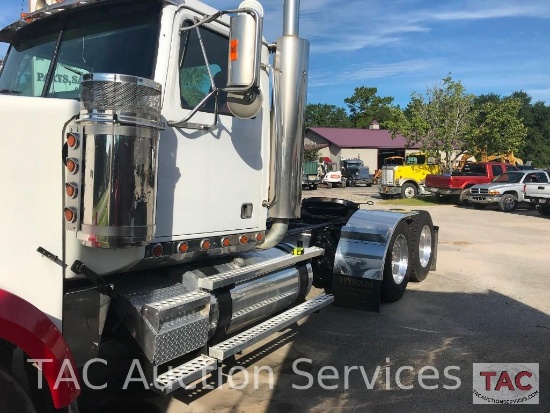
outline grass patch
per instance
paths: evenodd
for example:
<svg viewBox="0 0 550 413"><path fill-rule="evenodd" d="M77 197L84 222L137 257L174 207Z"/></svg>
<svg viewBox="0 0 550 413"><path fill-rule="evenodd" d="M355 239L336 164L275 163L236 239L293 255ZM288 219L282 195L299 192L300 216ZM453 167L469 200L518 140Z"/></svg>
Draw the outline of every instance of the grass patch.
<svg viewBox="0 0 550 413"><path fill-rule="evenodd" d="M405 206L429 206L442 205L446 204L442 202L437 202L433 196L429 196L425 197L420 197L409 199L396 198L392 199L382 200L378 201L382 204L387 204Z"/></svg>

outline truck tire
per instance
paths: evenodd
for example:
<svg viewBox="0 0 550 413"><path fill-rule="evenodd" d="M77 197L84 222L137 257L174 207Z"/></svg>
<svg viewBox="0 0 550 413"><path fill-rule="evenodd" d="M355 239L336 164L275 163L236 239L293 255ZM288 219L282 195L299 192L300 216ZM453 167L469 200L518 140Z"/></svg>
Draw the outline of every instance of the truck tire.
<svg viewBox="0 0 550 413"><path fill-rule="evenodd" d="M466 189L462 190L459 196L458 200L458 204L464 206L468 206L470 205L470 201L467 198L468 195L470 190L469 188L464 188Z"/></svg>
<svg viewBox="0 0 550 413"><path fill-rule="evenodd" d="M418 195L418 191L417 187L413 184L409 183L407 183L402 186L401 191L401 197L406 199L410 199L414 198Z"/></svg>
<svg viewBox="0 0 550 413"><path fill-rule="evenodd" d="M411 233L411 248L412 266L411 270L410 281L417 282L423 281L427 276L430 270L434 258L435 244L435 237L433 225L431 217L426 211L417 211L418 215L415 216L410 227Z"/></svg>
<svg viewBox="0 0 550 413"><path fill-rule="evenodd" d="M499 202L499 207L502 212L511 212L515 210L517 206L518 200L516 196L511 194L504 194Z"/></svg>
<svg viewBox="0 0 550 413"><path fill-rule="evenodd" d="M10 371L4 368L4 366L0 366L0 412L37 413L30 397L19 382Z"/></svg>
<svg viewBox="0 0 550 413"><path fill-rule="evenodd" d="M399 300L404 293L410 277L411 269L411 256L409 227L406 221L402 221L396 227L390 240L385 260L384 267L383 278L381 288L381 300L387 302L394 302Z"/></svg>
<svg viewBox="0 0 550 413"><path fill-rule="evenodd" d="M550 216L550 205L540 205L538 208L539 213L544 216Z"/></svg>

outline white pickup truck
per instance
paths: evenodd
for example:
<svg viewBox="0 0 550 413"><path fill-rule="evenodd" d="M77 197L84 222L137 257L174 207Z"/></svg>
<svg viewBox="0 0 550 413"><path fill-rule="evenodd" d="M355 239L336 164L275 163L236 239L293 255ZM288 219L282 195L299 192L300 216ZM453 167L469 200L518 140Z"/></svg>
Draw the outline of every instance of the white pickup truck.
<svg viewBox="0 0 550 413"><path fill-rule="evenodd" d="M525 201L524 196L524 188L526 183L533 182L540 184L549 182L550 180L548 173L542 170L527 170L523 171L509 171L498 176L490 183L484 184L478 184L471 187L467 193L467 198L475 209L482 209L491 204L497 204L502 212L510 212L514 211L518 203Z"/></svg>
<svg viewBox="0 0 550 413"><path fill-rule="evenodd" d="M531 202L534 206L535 204L537 209L541 215L550 216L550 183L526 183L524 186L524 194L525 200Z"/></svg>

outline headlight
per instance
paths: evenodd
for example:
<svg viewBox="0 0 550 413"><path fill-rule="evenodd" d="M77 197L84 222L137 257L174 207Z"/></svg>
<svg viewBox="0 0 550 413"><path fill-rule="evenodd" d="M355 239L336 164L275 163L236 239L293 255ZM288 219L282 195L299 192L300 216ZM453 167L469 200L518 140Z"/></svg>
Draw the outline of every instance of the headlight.
<svg viewBox="0 0 550 413"><path fill-rule="evenodd" d="M500 195L500 192L497 190L489 190L489 195Z"/></svg>

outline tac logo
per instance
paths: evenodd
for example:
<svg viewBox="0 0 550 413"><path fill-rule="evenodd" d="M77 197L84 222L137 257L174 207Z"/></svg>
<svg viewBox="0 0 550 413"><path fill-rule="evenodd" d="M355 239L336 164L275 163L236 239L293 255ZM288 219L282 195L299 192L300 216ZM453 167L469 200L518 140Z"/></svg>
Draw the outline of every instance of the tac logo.
<svg viewBox="0 0 550 413"><path fill-rule="evenodd" d="M473 404L539 404L539 363L473 363Z"/></svg>

